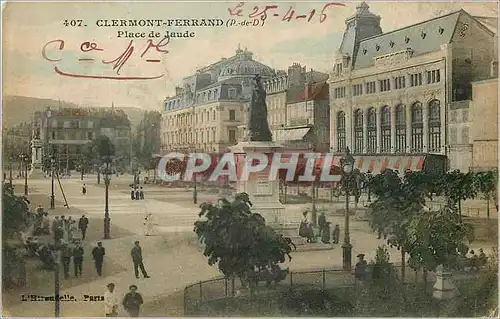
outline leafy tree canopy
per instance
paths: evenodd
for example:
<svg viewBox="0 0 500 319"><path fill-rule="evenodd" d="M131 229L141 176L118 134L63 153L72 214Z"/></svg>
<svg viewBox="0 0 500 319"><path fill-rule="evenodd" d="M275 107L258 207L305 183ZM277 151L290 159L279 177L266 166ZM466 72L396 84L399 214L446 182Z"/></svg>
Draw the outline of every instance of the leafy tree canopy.
<svg viewBox="0 0 500 319"><path fill-rule="evenodd" d="M259 270L267 269L273 271L280 268L278 264L285 262L286 256L291 260L290 252L294 246L291 240L276 233L274 229L266 225L263 217L257 213L252 213L250 209L251 205L248 194L244 193L238 193L232 202L225 199L220 199L218 205L207 203L200 205L201 211L199 215L203 219L195 222L194 230L201 242L205 244L204 254L207 258L210 266L217 264L220 271L227 277L236 276L246 280Z"/></svg>
<svg viewBox="0 0 500 319"><path fill-rule="evenodd" d="M26 224L27 218L29 211L28 203L25 197L19 197L14 194L14 190L12 186L8 184L3 184L2 211L2 228L3 236L8 237L22 230Z"/></svg>
<svg viewBox="0 0 500 319"><path fill-rule="evenodd" d="M114 156L116 151L115 146L111 140L105 135L98 135L92 142L91 146L91 151L87 151L92 154L93 154L95 159L97 159L101 161L105 158Z"/></svg>

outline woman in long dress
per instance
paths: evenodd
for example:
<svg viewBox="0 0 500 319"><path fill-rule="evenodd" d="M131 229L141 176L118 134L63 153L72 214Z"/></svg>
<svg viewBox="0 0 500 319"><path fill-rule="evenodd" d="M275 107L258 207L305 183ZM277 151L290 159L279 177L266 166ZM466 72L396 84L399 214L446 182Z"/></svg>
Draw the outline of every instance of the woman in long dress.
<svg viewBox="0 0 500 319"><path fill-rule="evenodd" d="M146 227L146 236L150 236L153 235L154 226L152 214L150 213L148 213L145 218L145 220L144 224Z"/></svg>

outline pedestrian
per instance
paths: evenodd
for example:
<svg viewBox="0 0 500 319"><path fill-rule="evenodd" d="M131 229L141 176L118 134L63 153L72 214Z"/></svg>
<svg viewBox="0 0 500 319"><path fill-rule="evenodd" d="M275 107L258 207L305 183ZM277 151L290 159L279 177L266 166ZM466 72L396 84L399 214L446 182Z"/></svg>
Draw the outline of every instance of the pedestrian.
<svg viewBox="0 0 500 319"><path fill-rule="evenodd" d="M135 200L139 200L140 198L140 192L138 188L136 186L135 191Z"/></svg>
<svg viewBox="0 0 500 319"><path fill-rule="evenodd" d="M323 230L321 236L321 241L325 244L330 244L330 222L325 222L327 223L323 226Z"/></svg>
<svg viewBox="0 0 500 319"><path fill-rule="evenodd" d="M83 214L81 218L79 220L78 224L78 228L80 229L82 236L82 240L85 240L87 227L88 227L89 222L85 215Z"/></svg>
<svg viewBox="0 0 500 319"><path fill-rule="evenodd" d="M97 242L97 246L93 248L92 253L93 259L95 263L95 268L99 277L102 275L102 271L103 261L105 253L105 249L102 245L102 241L98 241L100 242Z"/></svg>
<svg viewBox="0 0 500 319"><path fill-rule="evenodd" d="M137 286L132 284L129 288L130 291L125 296L122 303L125 309L129 314L130 317L139 317L140 306L143 304L143 300L141 295L137 292Z"/></svg>
<svg viewBox="0 0 500 319"><path fill-rule="evenodd" d="M367 264L366 260L364 260L364 254L359 254L357 255L358 261L355 266L355 278L362 280L366 278Z"/></svg>
<svg viewBox="0 0 500 319"><path fill-rule="evenodd" d="M52 233L54 236L59 225L59 216L56 216L52 223L51 228Z"/></svg>
<svg viewBox="0 0 500 319"><path fill-rule="evenodd" d="M480 248L479 251L479 256L478 260L479 262L479 266L482 267L486 265L487 263L487 257L482 248Z"/></svg>
<svg viewBox="0 0 500 319"><path fill-rule="evenodd" d="M319 233L319 234L322 238L323 233L326 229L326 225L327 223L326 218L324 210L320 215L318 219ZM329 234L328 235L329 237Z"/></svg>
<svg viewBox="0 0 500 319"><path fill-rule="evenodd" d="M131 200L135 200L135 188L133 187L131 188L130 197L131 195Z"/></svg>
<svg viewBox="0 0 500 319"><path fill-rule="evenodd" d="M144 188L140 187L139 195L141 200L144 200L144 194L143 189Z"/></svg>
<svg viewBox="0 0 500 319"><path fill-rule="evenodd" d="M340 233L340 229L339 224L336 224L333 230L333 240L334 244L338 244L339 242Z"/></svg>
<svg viewBox="0 0 500 319"><path fill-rule="evenodd" d="M74 267L75 277L81 277L82 273L82 268L83 260L84 250L79 241L76 241L76 246L73 250L73 259Z"/></svg>
<svg viewBox="0 0 500 319"><path fill-rule="evenodd" d="M72 253L70 248L68 244L66 243L62 243L61 250L61 261L63 266L64 278L68 280L69 275L69 271Z"/></svg>
<svg viewBox="0 0 500 319"><path fill-rule="evenodd" d="M85 195L86 195L87 191L86 184L83 184L82 189L82 194Z"/></svg>
<svg viewBox="0 0 500 319"><path fill-rule="evenodd" d="M135 241L134 245L135 245L131 251L131 255L134 266L134 270L136 278L139 278L139 273L138 269L140 268L144 278L150 278L150 277L147 273L143 264L142 249L140 246L139 241Z"/></svg>
<svg viewBox="0 0 500 319"><path fill-rule="evenodd" d="M148 213L145 218L145 220L144 224L146 227L146 236L150 236L153 235L153 230L154 226L152 214L150 213Z"/></svg>
<svg viewBox="0 0 500 319"><path fill-rule="evenodd" d="M118 313L118 299L114 291L115 285L114 283L110 283L106 286L108 290L104 293L104 304L105 316L108 317L117 317Z"/></svg>

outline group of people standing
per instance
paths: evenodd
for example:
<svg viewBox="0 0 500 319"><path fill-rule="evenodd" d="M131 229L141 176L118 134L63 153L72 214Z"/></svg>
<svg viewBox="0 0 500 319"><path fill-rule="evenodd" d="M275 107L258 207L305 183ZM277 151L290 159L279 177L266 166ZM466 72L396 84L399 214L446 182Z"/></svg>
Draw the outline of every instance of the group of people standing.
<svg viewBox="0 0 500 319"><path fill-rule="evenodd" d="M135 285L129 285L129 292L123 297L122 304L125 310L129 313L130 317L138 317L139 315L140 308L143 303L143 299L140 293L137 292L138 287ZM118 297L115 291L115 284L110 282L107 286L107 290L104 294L104 309L106 317L117 317L119 304Z"/></svg>
<svg viewBox="0 0 500 319"><path fill-rule="evenodd" d="M136 185L133 185L130 193L131 197L131 200L144 200L144 192L142 186L140 187Z"/></svg>
<svg viewBox="0 0 500 319"><path fill-rule="evenodd" d="M331 239L330 232L330 225L331 223L326 220L325 212L322 212L318 219L318 228L316 233L312 223L307 219L308 211L303 212L303 219L300 225L299 230L299 236L306 238L308 243L316 242L318 237L320 237L322 242L326 244L330 243ZM339 244L340 230L339 224L336 224L332 232L333 242L335 244Z"/></svg>

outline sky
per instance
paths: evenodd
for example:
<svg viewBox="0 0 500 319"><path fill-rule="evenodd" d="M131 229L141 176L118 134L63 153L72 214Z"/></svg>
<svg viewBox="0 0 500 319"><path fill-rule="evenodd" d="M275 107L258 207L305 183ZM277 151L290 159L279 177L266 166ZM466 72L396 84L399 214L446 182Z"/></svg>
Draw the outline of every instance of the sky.
<svg viewBox="0 0 500 319"><path fill-rule="evenodd" d="M173 95L176 85L181 85L183 78L192 74L199 68L235 54L238 45L254 53L253 58L275 69L285 69L294 62L315 70L330 72L333 54L341 41L345 26L345 19L353 15L359 2L342 2L345 6L331 6L325 9L326 19L320 24L319 14L327 2L246 2L239 8L243 17L236 17L237 22L247 20L256 5L262 10L266 5L277 5L265 22L264 26L207 27L99 27L95 24L101 19L222 19L226 21L233 18L228 9L235 9L240 2L186 1L144 2L2 2L2 89L4 95L20 95L66 101L86 106L103 106L136 107L148 110L161 110L165 97ZM498 16L497 2L395 2L367 1L371 12L381 16L382 31L386 32L457 10L463 9L475 16ZM160 38L154 38L152 44L158 44L167 30L173 32L183 31L196 32L193 38L170 39L168 45L159 48L169 53L158 52L153 46L141 57L148 44L148 38L117 38L118 31L137 32L160 32ZM310 22L303 20L281 21L291 6L296 15L309 14L313 8L317 12ZM114 67L117 61L105 64L101 62L115 60L126 51L131 40L133 50L120 69ZM111 79L71 77L56 73L55 67L62 72L73 74L107 76ZM83 42L95 43L97 50L82 53L81 46ZM162 76L156 79L139 80L135 79L118 80L111 77L149 77ZM55 61L48 61L41 55L44 47L47 58ZM92 57L94 61L78 61ZM146 62L149 58L160 62ZM65 46L59 49L63 40ZM72 19L76 25L71 27Z"/></svg>

